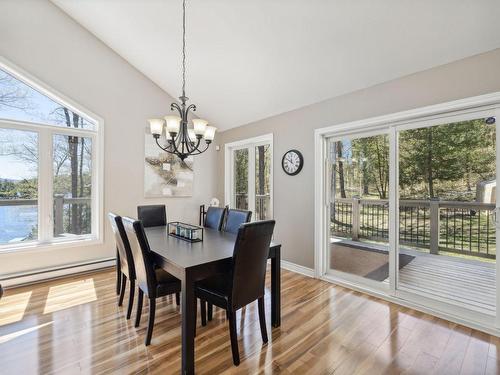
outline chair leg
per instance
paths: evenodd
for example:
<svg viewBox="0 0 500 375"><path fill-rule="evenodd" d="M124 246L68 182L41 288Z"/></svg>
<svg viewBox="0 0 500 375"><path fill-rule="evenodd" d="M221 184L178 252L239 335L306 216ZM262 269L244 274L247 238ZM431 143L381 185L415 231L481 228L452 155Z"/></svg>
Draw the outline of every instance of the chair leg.
<svg viewBox="0 0 500 375"><path fill-rule="evenodd" d="M258 299L258 310L260 325L261 333L263 342L267 344L268 340L266 325L265 314L264 298L262 297Z"/></svg>
<svg viewBox="0 0 500 375"><path fill-rule="evenodd" d="M180 304L180 293L179 292L175 293L175 295L176 305L179 306Z"/></svg>
<svg viewBox="0 0 500 375"><path fill-rule="evenodd" d="M145 344L146 346L150 345L153 330L154 326L155 315L156 303L156 299L154 298L149 298L149 317L147 331L146 335Z"/></svg>
<svg viewBox="0 0 500 375"><path fill-rule="evenodd" d="M227 310L227 312L229 323L230 336L233 361L234 365L237 366L240 364L239 352L237 338L235 312Z"/></svg>
<svg viewBox="0 0 500 375"><path fill-rule="evenodd" d="M208 308L207 306L208 312L208 321L212 321L213 317L213 307L212 303L208 302Z"/></svg>
<svg viewBox="0 0 500 375"><path fill-rule="evenodd" d="M137 310L136 314L135 327L139 327L140 322L141 318L143 302L143 295L144 295L143 291L139 288L138 300L137 305Z"/></svg>
<svg viewBox="0 0 500 375"><path fill-rule="evenodd" d="M128 305L127 313L126 318L127 320L130 319L132 311L134 299L135 291L135 280L130 280L130 291Z"/></svg>
<svg viewBox="0 0 500 375"><path fill-rule="evenodd" d="M117 273L117 277L116 290L116 294L119 295L121 291L121 285L122 273L118 268Z"/></svg>
<svg viewBox="0 0 500 375"><path fill-rule="evenodd" d="M119 299L118 306L122 306L125 292L127 277L123 274L122 273L121 282L121 287Z"/></svg>
<svg viewBox="0 0 500 375"><path fill-rule="evenodd" d="M202 299L200 299L200 306L201 312L200 310L201 320L202 326L206 326L207 322L206 309L206 301Z"/></svg>

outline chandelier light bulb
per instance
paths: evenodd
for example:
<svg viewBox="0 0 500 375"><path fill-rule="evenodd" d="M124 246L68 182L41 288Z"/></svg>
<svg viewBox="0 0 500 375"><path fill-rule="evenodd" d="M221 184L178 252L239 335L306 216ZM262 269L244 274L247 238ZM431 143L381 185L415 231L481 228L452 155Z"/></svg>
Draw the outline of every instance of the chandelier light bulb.
<svg viewBox="0 0 500 375"><path fill-rule="evenodd" d="M206 120L200 119L193 119L192 122L193 122L194 132L197 136L203 136L205 133L208 122Z"/></svg>
<svg viewBox="0 0 500 375"><path fill-rule="evenodd" d="M213 141L215 137L215 133L217 129L216 127L212 126L207 126L205 132L204 137L206 142L209 143Z"/></svg>
<svg viewBox="0 0 500 375"><path fill-rule="evenodd" d="M161 135L163 131L163 127L164 123L163 119L158 119L154 118L156 119L149 119L151 134L154 136L159 136Z"/></svg>
<svg viewBox="0 0 500 375"><path fill-rule="evenodd" d="M165 116L164 118L166 122L167 133L171 133L176 134L179 132L181 119L179 116L175 116L171 115L173 116Z"/></svg>

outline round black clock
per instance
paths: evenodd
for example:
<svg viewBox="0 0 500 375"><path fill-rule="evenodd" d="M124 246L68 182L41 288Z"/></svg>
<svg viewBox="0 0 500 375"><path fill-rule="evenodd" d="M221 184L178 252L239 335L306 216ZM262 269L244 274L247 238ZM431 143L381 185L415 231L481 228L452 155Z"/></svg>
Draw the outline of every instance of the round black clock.
<svg viewBox="0 0 500 375"><path fill-rule="evenodd" d="M293 149L287 152L283 155L282 162L282 167L285 173L291 176L296 175L300 172L303 166L304 162L303 156L300 151Z"/></svg>

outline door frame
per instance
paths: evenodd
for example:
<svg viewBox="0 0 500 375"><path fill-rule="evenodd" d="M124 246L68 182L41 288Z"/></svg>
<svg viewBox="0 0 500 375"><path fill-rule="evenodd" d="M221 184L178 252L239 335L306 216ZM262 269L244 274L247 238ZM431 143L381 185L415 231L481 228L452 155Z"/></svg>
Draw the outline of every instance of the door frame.
<svg viewBox="0 0 500 375"><path fill-rule="evenodd" d="M273 141L273 133L269 133L263 135L231 142L224 145L224 164L225 168L224 179L224 204L233 207L234 172L233 163L235 150L248 149L248 209L255 212L255 147L261 145L266 144L270 145L271 158L270 171L270 212L272 218L274 212L273 205L274 201L273 196L274 164Z"/></svg>
<svg viewBox="0 0 500 375"><path fill-rule="evenodd" d="M424 121L429 127L433 124L443 123L443 119L454 115L471 116L480 111L489 110L493 111L500 122L500 92L493 93L449 102L372 118L340 124L318 129L314 131L315 159L315 236L314 244L315 272L316 277L376 296L381 298L441 317L452 321L495 334L500 336L500 309L497 305L495 316L475 312L464 308L421 296L411 294L397 290L398 264L397 248L398 240L398 198L397 194L398 178L397 154L398 150L397 139L397 131L407 128L411 128ZM394 219L390 224L393 234L390 238L389 265L390 287L388 292L375 289L370 285L359 283L355 280L338 278L327 274L326 253L329 242L328 224L329 201L328 180L326 176L328 165L327 143L329 138L337 138L342 134L351 136L376 131L385 130L389 131L390 139L390 166L389 183L393 188L389 190L390 214ZM500 262L496 261L496 300L500 302ZM499 151L500 132L497 128L497 180L500 180L500 163ZM498 205L500 202L500 189L496 190ZM500 228L497 220L497 238L499 238ZM497 240L497 251L500 245Z"/></svg>

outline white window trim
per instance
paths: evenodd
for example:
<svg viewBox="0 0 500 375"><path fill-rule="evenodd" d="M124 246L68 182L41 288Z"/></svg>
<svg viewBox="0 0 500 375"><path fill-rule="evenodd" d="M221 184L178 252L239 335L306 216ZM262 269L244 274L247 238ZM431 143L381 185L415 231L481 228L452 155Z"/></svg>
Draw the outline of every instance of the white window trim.
<svg viewBox="0 0 500 375"><path fill-rule="evenodd" d="M263 144L269 144L272 158L270 172L270 205L271 217L274 217L274 199L273 195L274 189L274 162L273 139L273 133L269 133L267 134L251 138L244 139L225 144L224 158L225 162L224 185L224 199L225 205L233 206L232 197L232 186L234 173L233 170L233 151L239 149L248 148L254 151L249 153L249 179L248 179L250 188L248 193L249 201L249 208L255 205L255 201L251 206L250 204L255 198L255 174L250 172L255 169L255 154L254 147Z"/></svg>
<svg viewBox="0 0 500 375"><path fill-rule="evenodd" d="M472 312L459 306L451 306L445 302L397 289L396 269L397 265L397 252L395 247L397 243L397 230L392 229L396 234L389 243L390 249L390 274L391 280L389 293L374 289L370 285L361 283L353 278L340 279L327 274L325 258L328 238L326 231L328 216L328 189L326 185L325 173L327 169L327 152L326 147L328 138L346 135L360 134L385 129L389 131L391 139L395 140L397 131L424 126L431 126L439 123L442 118L449 118L455 115L461 119L471 119L483 112L495 113L496 119L500 119L500 92L488 94L444 103L407 111L340 124L314 130L315 158L315 230L314 243L315 277L349 287L394 302L407 306L453 321L500 336L500 304L497 303L496 317L483 313ZM398 202L396 189L392 188L390 194L392 216L397 215L397 206ZM497 301L500 301L500 262L497 258L496 267L496 285ZM389 163L395 163L397 143L391 140L390 146L392 153ZM394 188L397 181L396 169L391 167L389 179ZM497 151L497 179L500 178L500 157ZM500 143L500 132L497 126L497 148ZM497 206L500 202L500 189L497 189ZM497 223L497 239L500 228ZM398 221L396 216L396 226Z"/></svg>
<svg viewBox="0 0 500 375"><path fill-rule="evenodd" d="M0 245L0 254L6 253L28 251L45 251L60 248L83 246L99 245L104 243L104 156L104 119L74 101L0 55L0 68L39 92L72 111L90 120L97 125L95 130L83 129L71 129L50 124L12 120L0 118L1 127L14 129L39 132L39 146L43 135L64 134L78 135L92 138L93 145L92 162L92 210L93 214L91 226L93 234L88 235L82 235L74 239L54 239L49 242L34 242ZM41 180L40 175L51 176L51 171L43 171L39 169L38 173L39 179L39 205L47 205L52 201L52 197L44 197L43 192L40 188ZM39 207L39 222L43 219ZM45 208L45 215L53 207ZM41 156L52 157L46 154ZM51 180L47 182L52 185Z"/></svg>

